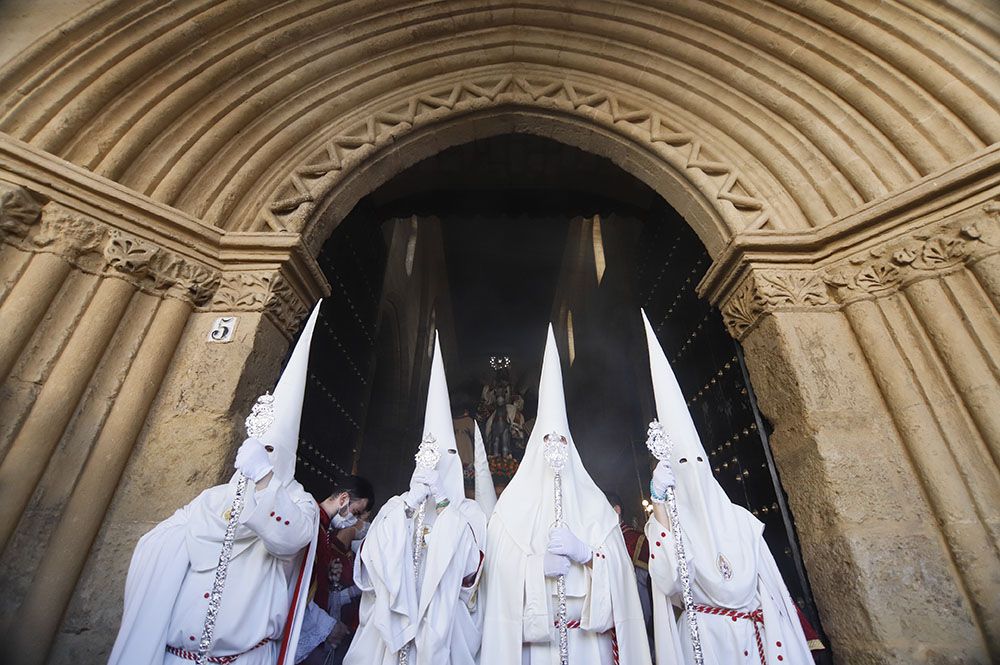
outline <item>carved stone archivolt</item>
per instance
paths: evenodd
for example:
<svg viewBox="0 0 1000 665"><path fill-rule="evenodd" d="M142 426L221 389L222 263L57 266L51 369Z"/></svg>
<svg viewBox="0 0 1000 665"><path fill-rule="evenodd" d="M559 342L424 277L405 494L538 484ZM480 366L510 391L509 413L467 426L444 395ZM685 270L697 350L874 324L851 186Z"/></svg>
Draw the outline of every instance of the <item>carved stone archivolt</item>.
<svg viewBox="0 0 1000 665"><path fill-rule="evenodd" d="M558 109L580 115L630 139L644 142L682 172L696 174L692 181L723 214L735 208L741 229L763 228L770 218L769 206L736 166L730 163L693 131L677 120L613 92L571 80L506 75L487 77L445 84L439 89L420 93L407 100L394 102L348 127L328 140L295 168L275 192L270 203L261 210L257 228L300 231L317 203L356 162L373 149L393 141L416 126L468 110L504 104Z"/></svg>
<svg viewBox="0 0 1000 665"><path fill-rule="evenodd" d="M264 311L285 334L295 330L308 311L307 305L299 297L279 271L244 271L239 273L224 274L219 287L215 292L211 307L213 311L239 312L244 311Z"/></svg>
<svg viewBox="0 0 1000 665"><path fill-rule="evenodd" d="M746 276L721 307L724 323L735 338L742 339L765 313L809 309L834 309L859 300L880 298L891 294L918 280L940 276L1000 251L1000 201L990 201L975 211L944 222L917 229L867 250L836 258L825 266L814 268L791 266L785 269L751 266Z"/></svg>

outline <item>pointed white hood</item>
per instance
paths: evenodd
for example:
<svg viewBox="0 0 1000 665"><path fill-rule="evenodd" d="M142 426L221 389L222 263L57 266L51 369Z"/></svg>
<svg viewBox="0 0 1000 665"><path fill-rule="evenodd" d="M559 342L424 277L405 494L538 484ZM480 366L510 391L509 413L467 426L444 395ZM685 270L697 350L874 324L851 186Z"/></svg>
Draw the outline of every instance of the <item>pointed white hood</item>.
<svg viewBox="0 0 1000 665"><path fill-rule="evenodd" d="M439 334L435 331L434 351L428 388L422 439L432 436L436 441L440 455L436 466L442 490L451 503L456 505L465 498L461 458L458 455L447 383L440 346Z"/></svg>
<svg viewBox="0 0 1000 665"><path fill-rule="evenodd" d="M709 457L703 447L676 378L643 310L642 315L646 333L657 417L667 436L675 442L670 459L677 483L675 491L680 523L686 536L686 556L693 557L700 587L720 606L737 607L756 593L758 546L763 525L743 508L732 503L712 473ZM727 564L732 575L727 579L724 573Z"/></svg>
<svg viewBox="0 0 1000 665"><path fill-rule="evenodd" d="M273 450L269 453L273 466L274 478L282 485L286 485L294 479L299 434L311 343L322 299L314 307L302 330L302 332L273 392L273 422L259 438L266 445L272 446Z"/></svg>
<svg viewBox="0 0 1000 665"><path fill-rule="evenodd" d="M475 422L474 443L475 499L488 519L491 516L497 502L495 487L490 469L482 435L479 425Z"/></svg>
<svg viewBox="0 0 1000 665"><path fill-rule="evenodd" d="M544 458L544 437L552 431L566 437L568 445L566 464L562 471L563 499L563 515L565 523L577 536L592 547L599 546L618 525L618 519L603 493L588 474L577 451L568 426L560 361L553 331L550 324L545 351L539 387L538 414L521 465L496 503L494 517L502 521L506 531L524 552L535 554L545 553L550 532L555 520L553 488L554 475Z"/></svg>

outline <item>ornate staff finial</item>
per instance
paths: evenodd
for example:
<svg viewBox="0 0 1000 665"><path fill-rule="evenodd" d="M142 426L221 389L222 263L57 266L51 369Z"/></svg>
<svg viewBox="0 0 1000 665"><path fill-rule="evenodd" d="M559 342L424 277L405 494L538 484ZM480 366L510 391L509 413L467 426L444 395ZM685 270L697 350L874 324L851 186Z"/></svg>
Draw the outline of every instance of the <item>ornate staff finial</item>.
<svg viewBox="0 0 1000 665"><path fill-rule="evenodd" d="M647 431L647 439L646 444L648 449L655 458L660 461L669 461L674 444L673 440L666 432L661 423L657 420L653 420L649 425Z"/></svg>
<svg viewBox="0 0 1000 665"><path fill-rule="evenodd" d="M568 454L568 443L565 437L556 432L552 432L544 436L544 458L554 473L558 473L564 468Z"/></svg>
<svg viewBox="0 0 1000 665"><path fill-rule="evenodd" d="M274 396L267 392L257 399L245 421L245 426L248 437L259 438L263 436L273 424L275 419L274 406Z"/></svg>
<svg viewBox="0 0 1000 665"><path fill-rule="evenodd" d="M415 455L416 464L420 467L426 469L434 469L440 459L440 451L436 443L436 439L432 433L427 433L422 440Z"/></svg>

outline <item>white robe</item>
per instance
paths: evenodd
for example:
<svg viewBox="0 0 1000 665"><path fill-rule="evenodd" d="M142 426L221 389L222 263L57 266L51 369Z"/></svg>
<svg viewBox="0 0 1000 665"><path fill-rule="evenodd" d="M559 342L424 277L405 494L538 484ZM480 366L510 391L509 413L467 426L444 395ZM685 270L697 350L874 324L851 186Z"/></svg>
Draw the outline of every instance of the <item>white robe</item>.
<svg viewBox="0 0 1000 665"><path fill-rule="evenodd" d="M268 665L293 662L314 551L319 519L317 503L294 480L284 486L274 481L259 493L249 483L214 633L212 656L246 653L235 661L241 665ZM166 652L167 645L196 653L204 624L226 522L224 515L231 504L235 482L210 488L143 536L135 548L125 587L125 606L121 626L108 665L178 665L191 662ZM290 608L293 612L291 624L286 626ZM271 641L254 649L264 638Z"/></svg>
<svg viewBox="0 0 1000 665"><path fill-rule="evenodd" d="M544 553L527 553L508 535L502 517L495 513L488 528L484 586L490 590L485 599L488 624L484 631L481 665L552 665L558 662L559 637L556 625L557 607L555 579L544 577ZM568 619L580 625L568 631L568 646L571 662L598 665L610 665L613 661L613 634L618 646L620 661L623 665L649 665L649 651L632 563L625 547L620 528L615 524L602 542L591 546L595 554L589 567L573 563L566 578Z"/></svg>
<svg viewBox="0 0 1000 665"><path fill-rule="evenodd" d="M463 499L435 515L430 503L425 522L431 529L421 562L419 588L412 569L413 519L406 519L404 501L398 496L389 500L373 521L359 552L355 566L354 582L361 589L360 624L343 665L395 665L398 661L398 651L412 639L414 644L409 653L409 663L417 665L475 665L483 628L476 609L478 583L486 520L475 501ZM471 583L463 587L463 580L471 575Z"/></svg>
<svg viewBox="0 0 1000 665"><path fill-rule="evenodd" d="M756 583L741 600L721 602L699 582L699 571L690 552L686 552L694 602L698 604L749 613L761 609L764 624L757 624L767 665L810 665L814 662L807 646L794 604L789 595L772 556L761 535L762 525L748 512L739 508L746 522L746 528L757 530L758 542L745 545L756 560ZM645 531L650 547L649 571L652 584L656 641L656 665L690 665L694 663L686 612L682 612L675 624L673 605L682 608L683 603L672 534L653 516L648 520ZM697 619L705 665L760 664L761 660L753 620L698 612ZM706 571L715 578L709 588L724 586L716 571ZM682 529L682 539L688 540Z"/></svg>

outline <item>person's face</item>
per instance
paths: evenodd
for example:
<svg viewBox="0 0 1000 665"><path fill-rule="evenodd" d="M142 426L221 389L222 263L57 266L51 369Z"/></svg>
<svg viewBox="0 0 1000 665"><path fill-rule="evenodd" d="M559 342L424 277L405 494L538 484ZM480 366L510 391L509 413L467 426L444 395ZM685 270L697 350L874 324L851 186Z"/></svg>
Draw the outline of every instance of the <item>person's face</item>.
<svg viewBox="0 0 1000 665"><path fill-rule="evenodd" d="M360 499L349 500L346 509L342 514L346 516L348 511L359 518L368 511L368 498L358 498Z"/></svg>
<svg viewBox="0 0 1000 665"><path fill-rule="evenodd" d="M346 514L345 510L351 498L347 492L341 492L332 496L323 504L331 504L333 508L333 512L336 513L343 515L342 516Z"/></svg>
<svg viewBox="0 0 1000 665"><path fill-rule="evenodd" d="M617 505L613 505L613 508L615 512L618 516L620 519L621 515L621 506L616 504Z"/></svg>

